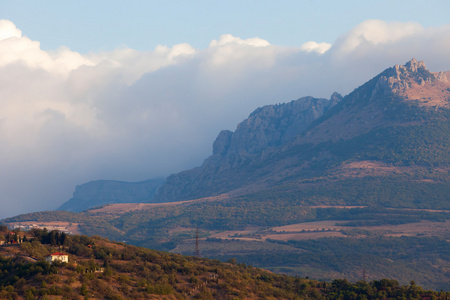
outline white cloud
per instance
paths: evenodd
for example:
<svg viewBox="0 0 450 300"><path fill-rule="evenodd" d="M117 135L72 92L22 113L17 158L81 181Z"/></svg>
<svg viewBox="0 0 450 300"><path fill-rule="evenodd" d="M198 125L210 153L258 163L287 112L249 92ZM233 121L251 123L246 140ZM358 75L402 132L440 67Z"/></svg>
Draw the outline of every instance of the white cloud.
<svg viewBox="0 0 450 300"><path fill-rule="evenodd" d="M415 35L424 31L424 29L420 24L416 23L386 22L379 20L367 20L358 25L340 38L336 43L339 48L339 53L348 54L354 51L359 47L367 46L373 46L390 43Z"/></svg>
<svg viewBox="0 0 450 300"><path fill-rule="evenodd" d="M0 19L0 41L3 40L11 38L19 38L22 36L22 32L18 29L16 27L11 21L2 19L1 21Z"/></svg>
<svg viewBox="0 0 450 300"><path fill-rule="evenodd" d="M234 129L236 125L257 107L267 104L283 102L309 95L328 98L334 90L345 94L386 68L395 64L401 64L414 57L425 61L432 71L450 70L450 26L426 28L414 23L389 23L377 20L367 20L337 39L333 45L311 41L296 47L279 47L259 38L243 39L227 34L214 41L205 49L195 49L188 44L157 47L153 50L143 52L124 47L108 52L81 54L62 47L54 51L42 51L38 42L28 38L10 21L0 20L0 175L0 218L22 212L55 208L70 197L76 184L96 179L140 180L165 175L198 165L211 153L212 142L221 129Z"/></svg>
<svg viewBox="0 0 450 300"><path fill-rule="evenodd" d="M40 43L36 41L33 41L26 37L22 36L22 32L16 28L12 22L5 20L0 20L0 67L12 64L23 64L32 69L41 69L60 75L66 75L71 71L78 68L83 65L93 65L94 63L81 55L68 49L63 47L54 52L48 52L40 50Z"/></svg>
<svg viewBox="0 0 450 300"><path fill-rule="evenodd" d="M316 52L320 54L324 54L326 52L330 49L332 45L328 43L322 42L323 43L318 43L313 41L309 41L301 45L300 49L307 52Z"/></svg>
<svg viewBox="0 0 450 300"><path fill-rule="evenodd" d="M246 45L256 47L265 47L270 45L271 44L267 41L256 37L247 39L244 40L238 37L235 37L230 34L224 34L220 36L219 40L212 40L209 46L211 47L215 47L222 46L229 44L242 45Z"/></svg>

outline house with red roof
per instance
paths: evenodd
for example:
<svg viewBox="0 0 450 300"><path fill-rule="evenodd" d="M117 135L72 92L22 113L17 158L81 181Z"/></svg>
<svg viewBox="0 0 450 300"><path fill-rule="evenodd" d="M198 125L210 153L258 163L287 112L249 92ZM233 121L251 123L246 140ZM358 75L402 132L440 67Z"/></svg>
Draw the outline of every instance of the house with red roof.
<svg viewBox="0 0 450 300"><path fill-rule="evenodd" d="M45 260L50 263L54 263L52 262L57 261L68 263L68 255L60 252L56 252L45 256Z"/></svg>

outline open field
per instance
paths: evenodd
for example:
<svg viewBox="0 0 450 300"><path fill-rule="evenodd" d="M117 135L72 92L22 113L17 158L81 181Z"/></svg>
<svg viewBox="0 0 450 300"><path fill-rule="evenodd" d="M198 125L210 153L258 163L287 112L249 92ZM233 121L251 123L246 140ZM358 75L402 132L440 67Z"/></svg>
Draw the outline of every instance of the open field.
<svg viewBox="0 0 450 300"><path fill-rule="evenodd" d="M404 224L393 226L386 226L362 227L358 227L358 228L377 231L378 230L388 232L384 235L389 236L425 236L432 237L430 236L450 237L450 221L446 220L448 221L442 222L438 222L422 221L418 223L414 223Z"/></svg>
<svg viewBox="0 0 450 300"><path fill-rule="evenodd" d="M283 241L313 239L328 237L345 237L358 235L365 236L372 234L395 237L404 236L423 236L432 237L434 236L446 238L450 238L450 221L442 222L423 221L419 222L395 225L371 226L343 226L346 222L344 221L331 220L327 221L309 222L269 228L264 230L260 228L250 228L240 231L226 231L214 233L210 237L224 239L236 239L245 241L258 240L265 240L270 239Z"/></svg>

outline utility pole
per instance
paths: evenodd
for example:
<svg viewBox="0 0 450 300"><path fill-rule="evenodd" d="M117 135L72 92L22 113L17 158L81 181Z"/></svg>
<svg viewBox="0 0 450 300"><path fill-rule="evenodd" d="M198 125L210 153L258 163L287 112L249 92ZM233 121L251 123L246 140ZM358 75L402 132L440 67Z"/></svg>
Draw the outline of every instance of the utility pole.
<svg viewBox="0 0 450 300"><path fill-rule="evenodd" d="M196 232L195 249L194 256L199 257L200 257L199 240L199 231L198 226L197 224Z"/></svg>

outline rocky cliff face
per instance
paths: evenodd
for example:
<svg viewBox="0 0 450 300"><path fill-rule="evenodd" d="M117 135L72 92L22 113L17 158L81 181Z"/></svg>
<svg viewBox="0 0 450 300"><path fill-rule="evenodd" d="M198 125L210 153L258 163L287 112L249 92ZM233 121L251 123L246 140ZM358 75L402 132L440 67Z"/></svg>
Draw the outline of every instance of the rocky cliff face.
<svg viewBox="0 0 450 300"><path fill-rule="evenodd" d="M120 203L135 203L140 202L147 203L152 201L158 187L163 183L164 179L156 179L139 182L127 182L104 180L93 181L77 186L72 198L63 204L58 210L63 210L75 212L79 212L90 208L107 204Z"/></svg>
<svg viewBox="0 0 450 300"><path fill-rule="evenodd" d="M311 97L305 97L285 104L271 105L256 109L247 119L238 125L236 131L233 133L229 131L222 131L214 143L213 148L213 155L227 156L225 155L254 154L266 151L270 148L281 146L289 142L308 128L309 125L342 99L340 94L334 93L330 99L319 99Z"/></svg>
<svg viewBox="0 0 450 300"><path fill-rule="evenodd" d="M394 67L387 70L380 75L373 93L375 94L381 91L385 94L398 94L406 92L408 89L412 89L417 85L421 86L430 85L439 82L448 83L446 72L432 73L426 67L424 62L413 59L403 66L401 65L395 65Z"/></svg>
<svg viewBox="0 0 450 300"><path fill-rule="evenodd" d="M235 132L225 130L220 132L213 145L213 155L208 158L201 167L186 171L170 176L159 190L155 201L174 201L180 199L188 199L203 195L204 189L210 186L214 186L214 194L225 192L229 189L237 188L246 181L252 180L253 176L246 176L240 180L233 180L233 172L245 165L260 162L262 158L273 150L288 144L301 134L317 119L342 99L341 94L335 93L328 99L321 99L310 97L306 97L283 104L271 105L256 109L249 117L238 125ZM224 179L227 183L216 181L220 178Z"/></svg>

